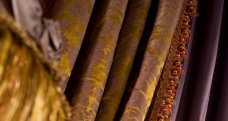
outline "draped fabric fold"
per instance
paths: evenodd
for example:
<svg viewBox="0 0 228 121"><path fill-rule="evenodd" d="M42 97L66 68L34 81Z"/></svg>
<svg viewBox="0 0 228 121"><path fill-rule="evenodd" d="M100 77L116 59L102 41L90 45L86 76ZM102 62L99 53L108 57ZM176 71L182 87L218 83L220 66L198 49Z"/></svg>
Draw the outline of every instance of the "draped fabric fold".
<svg viewBox="0 0 228 121"><path fill-rule="evenodd" d="M82 43L84 36L85 35L89 20L92 13L95 0L73 0L67 1L57 0L56 2L52 3L47 3L50 1L46 1L42 0L43 4L54 4L52 9L51 10L50 16L54 18L55 20L59 21L61 29L61 34L62 32L64 42L63 43L63 50L61 54L60 64L61 70L63 70L69 77L70 75L72 70ZM61 88L65 89L67 83L67 79L65 82L61 84ZM47 10L48 9L48 5L46 5Z"/></svg>
<svg viewBox="0 0 228 121"><path fill-rule="evenodd" d="M115 50L115 54L111 68L110 72L102 99L101 103L99 107L99 112L96 118L96 120L100 121L101 120L107 121L114 120L115 115L119 107L120 102L126 86L128 78L128 76L133 65L134 58L137 50L138 45L142 36L147 17L149 10L151 2L151 0L142 0L140 1L136 0L133 0L129 1L124 20L119 37L119 38L116 49Z"/></svg>
<svg viewBox="0 0 228 121"><path fill-rule="evenodd" d="M183 0L179 0L165 1L161 0L159 3L159 7L157 16L153 29L144 57L138 78L137 78L135 86L134 86L129 99L125 107L124 112L121 118L121 120L144 120L153 97L154 92L157 84L160 77L160 74L164 64L170 45L177 22L179 17L183 2Z"/></svg>
<svg viewBox="0 0 228 121"><path fill-rule="evenodd" d="M170 120L177 121L224 121L228 119L224 108L228 107L227 98L227 62L227 46L225 42L227 35L225 24L225 11L226 5L224 0L56 0L27 0L28 6L24 5L26 0L0 0L0 11L6 9L12 16L0 13L0 22L8 25L0 25L0 112L3 116L0 119L45 121L46 120L68 120L70 116L72 121L135 121L166 121ZM51 57L59 59L59 72L63 71L67 78L57 72L56 63L48 60L46 51ZM72 116L69 112L70 109L59 87L65 89L64 93L72 109ZM55 54L61 50L60 57ZM31 87L31 92L26 89ZM66 80L62 82L57 80Z"/></svg>
<svg viewBox="0 0 228 121"><path fill-rule="evenodd" d="M209 98L210 98L208 106L206 121L226 121L228 118L227 112L228 106L227 100L228 95L227 93L228 85L227 80L228 80L227 76L228 62L227 58L228 56L228 42L227 44L228 36L228 32L226 29L228 25L227 23L228 13L227 15L228 6L227 2L224 2L223 9L223 14L220 32L220 39L218 49L216 62L214 75L213 78L211 93Z"/></svg>
<svg viewBox="0 0 228 121"><path fill-rule="evenodd" d="M65 92L73 108L73 120L94 120L96 116L99 105L105 86L108 75L110 70L117 41L124 17L127 6L128 0L123 0L119 1L113 0L106 0L102 2L101 0L102 4L98 2L94 9L97 15L92 18L90 26L87 26L92 29L87 33L87 37L83 40L85 41L84 46L80 52L79 57L73 71L68 84Z"/></svg>
<svg viewBox="0 0 228 121"><path fill-rule="evenodd" d="M180 101L180 105L178 109L178 113L176 119L178 121L190 121L194 120L195 121L199 121L206 120L206 115L208 111L208 106L211 89L215 66L217 55L218 45L220 37L219 38L222 17L223 5L223 0L218 1L214 0L207 1L209 4L204 4L205 0L200 0L198 3L198 9L199 17L197 17L193 26L192 43L192 54L188 57L192 60L190 60L189 67L184 87L182 96ZM210 10L210 12L207 11Z"/></svg>

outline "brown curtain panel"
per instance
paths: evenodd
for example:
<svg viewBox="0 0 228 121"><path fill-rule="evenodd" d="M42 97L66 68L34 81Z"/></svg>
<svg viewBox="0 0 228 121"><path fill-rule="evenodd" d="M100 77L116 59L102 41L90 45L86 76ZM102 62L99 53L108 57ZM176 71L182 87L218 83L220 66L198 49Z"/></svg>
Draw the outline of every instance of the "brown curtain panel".
<svg viewBox="0 0 228 121"><path fill-rule="evenodd" d="M24 83L30 79L43 79L35 91L33 92L39 94L42 92L40 100L33 105L36 112L31 113L36 116L34 120L41 121L49 120L53 121L60 120L85 121L158 121L168 121L172 118L172 110L175 105L175 98L179 104L181 96L184 83L186 71L188 66L188 53L191 48L192 39L190 39L191 29L192 22L197 15L196 8L197 4L197 0L55 0L28 0L28 6L22 7L27 0L22 1L12 0L10 1L0 0L0 6L5 8L14 20L11 18L15 25L20 23L20 29L30 38L35 40L36 44L39 48L35 51L39 51L42 68L41 72L33 73L34 78L30 76ZM48 68L52 63L53 58L57 60L59 66L58 71L65 74L56 79L54 74L57 73L57 67L52 70ZM44 75L53 80L64 80L62 81L50 81L47 86ZM7 80L0 79L0 93L1 95L1 87ZM5 111L1 103L2 99L0 96L0 113ZM40 104L46 104L45 111L41 111ZM6 73L1 72L1 67L5 65L0 63L0 78L2 73L6 75ZM64 96L65 96L71 107L70 111ZM32 62L36 60L29 52ZM25 98L33 99L32 94ZM177 116L177 108L175 108L174 115ZM10 29L12 37L16 37ZM0 44L0 50L5 49ZM42 114L42 119L36 118ZM182 82L179 88L177 88L181 81ZM46 61L49 62L45 68ZM30 73L24 69L25 73ZM22 103L20 106L27 105ZM43 95L47 96L46 100ZM52 89L52 93L48 91ZM27 67L32 67L32 64ZM20 114L18 108L17 112ZM24 53L30 50L28 49ZM60 87L64 92L60 90Z"/></svg>
<svg viewBox="0 0 228 121"><path fill-rule="evenodd" d="M171 41L176 41L182 30L180 30L183 25L180 23L184 16L188 12L186 6L195 6L196 2L191 0L113 0L72 0L70 1L57 1L54 6L49 16L59 21L64 41L64 50L61 55L60 64L63 70L70 76L68 82L66 81L62 86L65 90L65 94L72 107L72 120L78 121L91 120L104 121L121 120L125 121L132 120L144 121L153 111L147 111L153 106L152 99L157 100L154 94L167 58L171 45ZM192 18L189 15L189 20Z"/></svg>

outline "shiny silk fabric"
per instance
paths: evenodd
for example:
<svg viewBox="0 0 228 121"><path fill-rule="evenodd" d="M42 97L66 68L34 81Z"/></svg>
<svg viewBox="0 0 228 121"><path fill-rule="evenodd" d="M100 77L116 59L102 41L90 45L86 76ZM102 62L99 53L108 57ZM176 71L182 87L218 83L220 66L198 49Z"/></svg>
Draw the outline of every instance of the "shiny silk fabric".
<svg viewBox="0 0 228 121"><path fill-rule="evenodd" d="M142 35L148 31L145 25L149 15L150 6L153 6L152 1L148 0L139 1L133 0L130 1L126 0L115 1L117 0L83 1L78 0L76 1L72 1L60 3L57 2L54 9L54 13L57 13L54 18L59 21L62 28L62 32L65 39L65 50L62 55L61 63L60 64L67 73L71 75L65 91L72 108L73 113L72 120L95 120L99 121L121 120L137 120L141 121L145 119L147 112L152 100L154 92L164 65L171 42L180 14L184 0L173 0L169 1L163 0L159 0L156 6L159 11L152 13L156 15L155 22L150 29L148 40L142 40ZM148 41L144 46L146 46L146 51L137 57L142 58L142 64L138 75L132 81L128 78L132 75L131 70L135 68L133 63L136 59L135 56L139 48L140 41ZM125 93L129 93L128 99L124 101L122 100ZM130 88L128 84L130 82L135 82ZM73 65L74 67L71 73Z"/></svg>
<svg viewBox="0 0 228 121"><path fill-rule="evenodd" d="M69 76L72 70L79 51L87 28L90 17L92 13L93 8L95 1L93 0L69 0L67 1L57 0L53 6L52 11L53 11L51 17L52 17L56 20L59 21L61 27L63 38L65 41L65 43L63 43L63 47L64 51L63 50L62 55L60 61L60 65L63 71ZM43 0L43 4L48 4L46 8L46 9L50 9L49 7L51 3L48 2L50 1L45 1ZM65 88L66 84L65 82L62 86ZM51 13L49 12L48 12L46 13Z"/></svg>
<svg viewBox="0 0 228 121"><path fill-rule="evenodd" d="M0 115L0 120L7 121L27 120L38 121L63 121L67 120L78 121L167 121L171 120L176 121L228 121L227 73L228 69L227 28L227 3L223 0L99 0L37 0L29 1L30 6L23 7L24 3L20 0L0 0ZM64 71L67 78L62 77L54 62L47 60L37 47L34 41L43 40L54 39L43 43L44 50L48 50L48 45L54 46L53 51L61 51L59 62L60 71ZM65 80L59 86L63 89L69 105L57 85L61 79ZM42 27L38 30L32 22L38 23ZM59 26L62 32L59 38ZM50 19L58 21L60 26L55 22ZM59 40L60 44L54 44ZM64 41L61 45L60 39Z"/></svg>
<svg viewBox="0 0 228 121"><path fill-rule="evenodd" d="M136 84L135 84L125 107L121 120L130 120L135 119L141 121L145 119L148 109L151 103L156 86L160 77L161 72L163 68L165 60L167 56L168 51L170 47L171 42L177 22L178 21L183 2L183 0L179 0L167 1L160 0L159 2L159 6L157 16L154 24L152 33L150 38L144 55L142 64L139 75L136 79Z"/></svg>
<svg viewBox="0 0 228 121"><path fill-rule="evenodd" d="M136 54L137 48L139 45L140 40L142 36L146 21L150 6L151 2L150 0L140 0L142 1L135 0L131 0L133 1L129 1L128 6L122 27L120 34L118 39L119 39L115 50L115 54L110 72L107 80L107 84L106 84L104 93L100 105L99 112L97 116L96 120L102 120L107 121L114 120L115 114L117 113L119 105L125 89L130 71L132 69L134 58Z"/></svg>
<svg viewBox="0 0 228 121"><path fill-rule="evenodd" d="M65 90L65 94L72 108L72 115L71 120L76 121L112 121L114 120L129 121L133 120L142 121L146 120L149 108L153 101L155 92L171 45L171 43L181 12L185 0L95 0L63 0L51 1L40 0L44 12L44 16L59 21L63 40L63 50L61 54L59 65L68 77L70 81L66 81L60 85Z"/></svg>
<svg viewBox="0 0 228 121"><path fill-rule="evenodd" d="M96 116L99 105L105 86L106 82L111 66L113 58L114 52L124 17L128 1L126 0L117 1L115 0L106 0L101 2L99 1L94 11L97 14L91 18L93 23L87 27L91 28L84 39L86 45L82 48L82 52L78 59L73 71L72 75L70 79L65 92L73 108L73 120L94 120Z"/></svg>

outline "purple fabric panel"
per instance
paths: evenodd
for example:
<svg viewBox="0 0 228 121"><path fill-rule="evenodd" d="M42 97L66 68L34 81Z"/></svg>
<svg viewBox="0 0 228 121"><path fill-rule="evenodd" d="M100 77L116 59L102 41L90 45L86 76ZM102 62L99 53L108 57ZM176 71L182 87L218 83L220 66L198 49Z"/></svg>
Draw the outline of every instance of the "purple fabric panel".
<svg viewBox="0 0 228 121"><path fill-rule="evenodd" d="M222 28L223 26L223 33L221 37L222 41L221 43L223 54L221 54L222 59L221 59L224 63L225 64L221 66L225 69L219 69L217 70L219 74L220 73L222 79L220 81L221 81L221 90L217 96L220 96L217 98L216 96L216 99L219 99L218 104L218 109L213 111L217 112L215 121L227 121L228 119L228 73L227 75L228 69L228 42L227 44L228 39L228 35L227 26L228 26L227 21L228 16L227 9L228 5L227 3L223 6L225 6L224 13L224 18ZM215 80L215 83L218 82L219 80ZM219 61L218 63L220 63Z"/></svg>
<svg viewBox="0 0 228 121"><path fill-rule="evenodd" d="M215 64L216 61L220 29L222 16L223 4L223 0L199 0L198 6L198 10L199 16L196 20L196 24L194 26L192 40L193 38L193 45L192 52L190 58L191 58L189 66L190 70L187 74L186 83L184 87L185 88L184 97L182 97L180 106L178 110L178 114L176 120L177 121L205 121L206 117L207 110L211 87Z"/></svg>
<svg viewBox="0 0 228 121"><path fill-rule="evenodd" d="M227 76L228 68L228 42L227 44L228 36L228 32L226 29L228 24L227 23L227 16L228 18L227 9L228 5L224 3L223 17L222 24L222 28L220 34L220 39L218 52L218 56L217 56L215 72L212 85L212 89L210 99L207 115L207 121L227 121L228 119L228 74Z"/></svg>
<svg viewBox="0 0 228 121"><path fill-rule="evenodd" d="M216 120L214 121L227 121L228 119L228 74L227 76L228 68L228 51L226 48L226 55L224 55L225 57L225 62L226 62L223 67L224 67L223 73L221 74L224 74L220 76L222 76L221 82L222 80L221 91L219 94L219 99L218 108L215 113L217 112L216 116ZM218 81L217 79L216 81Z"/></svg>

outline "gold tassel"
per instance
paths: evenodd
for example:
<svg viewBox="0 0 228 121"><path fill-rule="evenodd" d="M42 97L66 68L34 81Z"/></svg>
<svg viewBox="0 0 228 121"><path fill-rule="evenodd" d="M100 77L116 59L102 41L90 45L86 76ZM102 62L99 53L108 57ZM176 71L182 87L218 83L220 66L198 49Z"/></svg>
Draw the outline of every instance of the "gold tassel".
<svg viewBox="0 0 228 121"><path fill-rule="evenodd" d="M34 42L21 28L12 18L6 11L1 8L0 9L0 71L0 121L61 121L70 120L71 115L69 106L60 88L57 86L56 81L61 80L61 74L57 73L56 67L53 63L49 61L44 59L42 55L39 51Z"/></svg>

